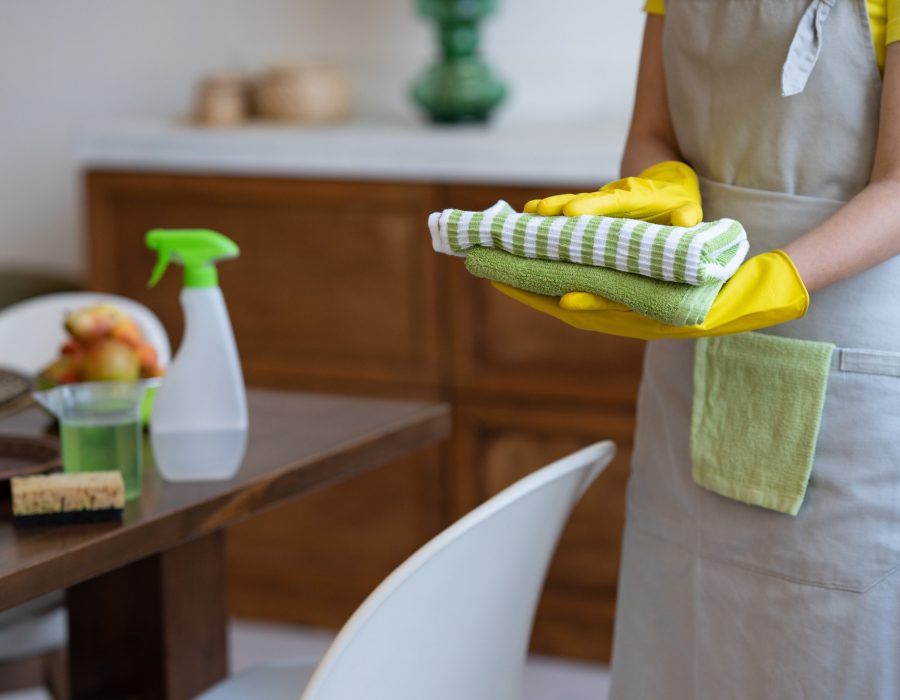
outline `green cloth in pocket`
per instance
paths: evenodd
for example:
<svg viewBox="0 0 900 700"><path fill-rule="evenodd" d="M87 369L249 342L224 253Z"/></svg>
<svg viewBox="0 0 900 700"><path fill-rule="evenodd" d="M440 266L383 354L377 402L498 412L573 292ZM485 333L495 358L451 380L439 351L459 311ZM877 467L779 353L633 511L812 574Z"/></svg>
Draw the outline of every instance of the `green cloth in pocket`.
<svg viewBox="0 0 900 700"><path fill-rule="evenodd" d="M726 497L793 515L797 514L803 501L813 462L834 346L828 343L784 338L760 333L745 333L736 335L701 339L696 346L691 444L694 482L701 486Z"/></svg>

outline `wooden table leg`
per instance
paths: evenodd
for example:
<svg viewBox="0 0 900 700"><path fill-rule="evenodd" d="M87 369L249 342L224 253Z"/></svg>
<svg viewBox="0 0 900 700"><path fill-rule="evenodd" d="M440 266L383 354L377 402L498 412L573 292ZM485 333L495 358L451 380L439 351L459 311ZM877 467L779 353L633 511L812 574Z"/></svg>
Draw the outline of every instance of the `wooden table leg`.
<svg viewBox="0 0 900 700"><path fill-rule="evenodd" d="M70 641L70 675L72 700L127 697L142 700L186 700L227 675L227 622L224 533L217 532L77 585L68 590Z"/></svg>

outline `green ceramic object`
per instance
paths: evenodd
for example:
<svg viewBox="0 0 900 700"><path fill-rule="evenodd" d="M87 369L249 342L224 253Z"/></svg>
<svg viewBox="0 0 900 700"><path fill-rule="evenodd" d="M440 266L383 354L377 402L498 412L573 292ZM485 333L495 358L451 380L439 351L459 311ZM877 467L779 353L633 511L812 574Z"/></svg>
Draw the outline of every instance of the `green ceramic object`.
<svg viewBox="0 0 900 700"><path fill-rule="evenodd" d="M436 22L440 39L441 57L412 88L412 95L416 102L425 109L433 121L445 123L486 121L494 108L501 103L506 94L506 88L494 75L478 55L478 23L496 9L496 0L416 0L420 14Z"/></svg>

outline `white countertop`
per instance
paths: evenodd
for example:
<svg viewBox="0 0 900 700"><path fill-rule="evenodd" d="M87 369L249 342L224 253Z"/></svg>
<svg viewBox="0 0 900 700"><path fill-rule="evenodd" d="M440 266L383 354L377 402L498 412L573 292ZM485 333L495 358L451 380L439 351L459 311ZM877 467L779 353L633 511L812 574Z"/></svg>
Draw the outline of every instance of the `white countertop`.
<svg viewBox="0 0 900 700"><path fill-rule="evenodd" d="M143 172L208 173L315 178L536 185L571 184L597 185L616 178L627 125L623 123L464 126L460 127L435 127L413 122L357 122L327 126L252 125L226 129L203 128L168 120L116 123L94 127L82 135L77 144L77 161L83 169L110 169Z"/></svg>

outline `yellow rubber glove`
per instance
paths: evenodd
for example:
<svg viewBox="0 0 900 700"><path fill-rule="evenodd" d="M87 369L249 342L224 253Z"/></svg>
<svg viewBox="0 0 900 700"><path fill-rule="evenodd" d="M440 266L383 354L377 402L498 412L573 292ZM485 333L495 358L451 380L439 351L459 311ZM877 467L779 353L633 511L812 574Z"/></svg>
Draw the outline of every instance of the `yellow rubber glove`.
<svg viewBox="0 0 900 700"><path fill-rule="evenodd" d="M776 250L753 257L745 262L724 286L713 303L704 323L692 326L673 326L642 316L623 305L590 293L572 292L560 298L541 295L517 289L498 282L492 282L494 287L508 296L579 329L647 340L666 338L692 338L739 333L775 325L802 317L809 306L809 295L792 261L784 251Z"/></svg>
<svg viewBox="0 0 900 700"><path fill-rule="evenodd" d="M625 178L605 185L595 192L576 194L562 194L530 201L524 206L524 212L546 216L560 216L600 215L636 219L660 224L690 227L699 224L702 220L701 198L698 179L694 171L684 163L676 161L664 161L648 168L637 177Z"/></svg>

